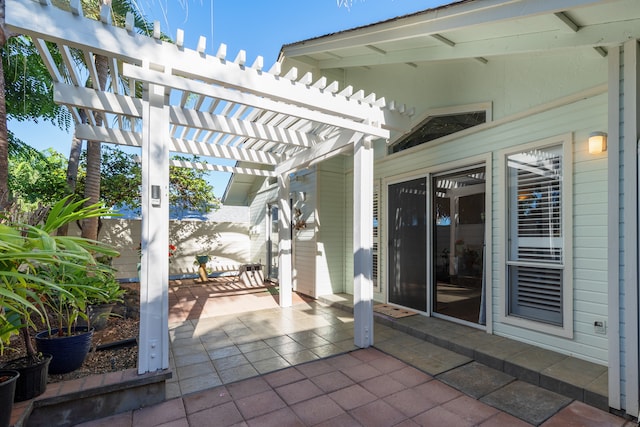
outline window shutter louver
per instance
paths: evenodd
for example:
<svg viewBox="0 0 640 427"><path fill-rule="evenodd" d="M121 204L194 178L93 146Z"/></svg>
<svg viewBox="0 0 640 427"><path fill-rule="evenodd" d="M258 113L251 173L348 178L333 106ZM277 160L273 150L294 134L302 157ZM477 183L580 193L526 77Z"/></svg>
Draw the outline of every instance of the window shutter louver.
<svg viewBox="0 0 640 427"><path fill-rule="evenodd" d="M562 326L563 254L562 203L562 161L561 146L547 149L518 153L508 157L510 211L509 216L510 226L508 267L509 271L510 296L509 313L513 315Z"/></svg>

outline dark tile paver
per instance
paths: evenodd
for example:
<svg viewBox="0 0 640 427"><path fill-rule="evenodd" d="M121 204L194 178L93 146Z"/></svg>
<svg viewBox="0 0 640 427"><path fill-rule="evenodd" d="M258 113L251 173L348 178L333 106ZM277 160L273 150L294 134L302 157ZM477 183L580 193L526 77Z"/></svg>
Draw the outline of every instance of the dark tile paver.
<svg viewBox="0 0 640 427"><path fill-rule="evenodd" d="M271 390L271 388L265 379L261 377L255 377L247 380L232 384L226 386L233 399L239 399L259 393L269 390Z"/></svg>
<svg viewBox="0 0 640 427"><path fill-rule="evenodd" d="M236 405L232 402L228 402L223 404L191 414L188 417L189 424L192 426L201 426L212 425L215 421L215 425L219 427L228 427L243 422L243 418Z"/></svg>
<svg viewBox="0 0 640 427"><path fill-rule="evenodd" d="M417 393L412 389L406 389L404 390L386 397L382 399L404 414L408 417L413 417L434 407L437 406L437 403Z"/></svg>
<svg viewBox="0 0 640 427"><path fill-rule="evenodd" d="M226 387L223 386L209 389L188 395L183 398L185 409L187 414L191 414L206 409L231 401L232 399Z"/></svg>
<svg viewBox="0 0 640 427"><path fill-rule="evenodd" d="M395 425L406 419L406 416L383 400L377 400L373 402L350 411L350 414L359 422L364 426L371 427L385 427Z"/></svg>
<svg viewBox="0 0 640 427"><path fill-rule="evenodd" d="M444 373L436 377L436 378L477 399L498 389L515 380L515 378L495 369L483 365L476 362L473 362Z"/></svg>
<svg viewBox="0 0 640 427"><path fill-rule="evenodd" d="M143 408L133 411L133 425L142 427L149 426L155 426L182 418L186 417L183 400L178 398L163 402L159 404Z"/></svg>
<svg viewBox="0 0 640 427"><path fill-rule="evenodd" d="M413 367L409 366L405 364L403 368L390 373L389 376L394 379L408 387L412 387L432 380L433 377Z"/></svg>
<svg viewBox="0 0 640 427"><path fill-rule="evenodd" d="M264 379L273 387L280 387L280 386L296 382L306 378L302 373L295 368L291 367L264 375Z"/></svg>
<svg viewBox="0 0 640 427"><path fill-rule="evenodd" d="M245 420L257 417L287 406L287 405L274 390L268 390L257 394L253 394L244 398L235 400L236 405Z"/></svg>
<svg viewBox="0 0 640 427"><path fill-rule="evenodd" d="M499 410L468 396L463 395L442 405L443 408L450 412L458 415L475 425L479 424L489 419L499 413Z"/></svg>
<svg viewBox="0 0 640 427"><path fill-rule="evenodd" d="M475 423L458 414L449 411L445 408L441 406L436 406L430 410L422 413L412 419L423 426L445 426L468 427L474 426Z"/></svg>
<svg viewBox="0 0 640 427"><path fill-rule="evenodd" d="M367 390L375 395L379 397L383 397L400 391L406 389L406 386L387 375L380 375L364 381L360 384Z"/></svg>
<svg viewBox="0 0 640 427"><path fill-rule="evenodd" d="M624 425L626 421L620 417L610 414L580 402L575 401L564 408L556 415L541 426L546 427L569 427L573 426L590 427L620 427Z"/></svg>
<svg viewBox="0 0 640 427"><path fill-rule="evenodd" d="M508 413L516 417L535 425L539 425L571 402L571 399L558 394L521 381L515 381L496 391L487 395L480 399L481 401Z"/></svg>
<svg viewBox="0 0 640 427"><path fill-rule="evenodd" d="M349 386L355 383L353 380L340 371L332 371L313 377L312 380L315 384L325 392L329 393Z"/></svg>
<svg viewBox="0 0 640 427"><path fill-rule="evenodd" d="M375 395L371 393L358 384L353 385L336 391L327 395L347 411L361 406L374 401L378 398Z"/></svg>
<svg viewBox="0 0 640 427"><path fill-rule="evenodd" d="M300 381L282 386L275 389L275 390L284 401L289 405L291 405L317 396L323 394L323 390L318 387L309 379L305 379Z"/></svg>
<svg viewBox="0 0 640 427"><path fill-rule="evenodd" d="M336 417L344 413L344 410L328 396L324 395L312 399L301 402L292 406L291 408L306 425L315 425Z"/></svg>
<svg viewBox="0 0 640 427"><path fill-rule="evenodd" d="M286 407L252 419L247 421L248 426L253 427L304 427L305 425L289 407Z"/></svg>

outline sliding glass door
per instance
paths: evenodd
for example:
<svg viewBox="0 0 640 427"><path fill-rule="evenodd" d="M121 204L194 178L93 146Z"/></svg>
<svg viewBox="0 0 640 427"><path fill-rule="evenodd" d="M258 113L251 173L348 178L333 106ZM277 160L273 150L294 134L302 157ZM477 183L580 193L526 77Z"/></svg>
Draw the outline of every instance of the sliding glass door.
<svg viewBox="0 0 640 427"><path fill-rule="evenodd" d="M485 235L485 167L481 167L433 176L432 181L432 210L433 248L432 255L433 275L433 300L432 309L434 313L474 323L484 324L484 299L485 285L484 281Z"/></svg>

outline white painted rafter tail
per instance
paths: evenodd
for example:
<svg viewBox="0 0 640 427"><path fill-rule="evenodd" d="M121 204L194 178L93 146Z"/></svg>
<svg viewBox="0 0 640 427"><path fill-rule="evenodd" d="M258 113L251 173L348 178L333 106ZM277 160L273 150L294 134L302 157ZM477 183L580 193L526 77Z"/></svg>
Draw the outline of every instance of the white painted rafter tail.
<svg viewBox="0 0 640 427"><path fill-rule="evenodd" d="M323 76L311 85L315 88L318 89L323 90L326 88L327 84L327 78Z"/></svg>
<svg viewBox="0 0 640 427"><path fill-rule="evenodd" d="M170 166L181 167L200 170L212 171L255 176L268 177L272 177L276 175L273 171L243 167L239 167L220 165L201 162L194 162L172 159L174 160L170 160Z"/></svg>
<svg viewBox="0 0 640 427"><path fill-rule="evenodd" d="M135 22L133 13L129 11L129 12L126 13L125 20L125 28L128 32L132 32L134 30Z"/></svg>
<svg viewBox="0 0 640 427"><path fill-rule="evenodd" d="M288 80L295 81L297 78L298 74L298 70L296 67L292 67L283 77L283 78Z"/></svg>
<svg viewBox="0 0 640 427"><path fill-rule="evenodd" d="M100 18L101 22L105 24L110 25L112 24L111 9L110 3L102 3L100 7Z"/></svg>
<svg viewBox="0 0 640 427"><path fill-rule="evenodd" d="M298 83L302 84L306 86L307 86L311 85L313 77L312 73L310 72L306 72L299 80L298 78Z"/></svg>
<svg viewBox="0 0 640 427"><path fill-rule="evenodd" d="M346 98L350 98L352 96L353 92L353 87L350 85L346 87L342 90L337 94Z"/></svg>
<svg viewBox="0 0 640 427"><path fill-rule="evenodd" d="M364 92L363 90L359 90L353 94L349 97L349 100L354 100L359 102L363 100L364 98Z"/></svg>
<svg viewBox="0 0 640 427"><path fill-rule="evenodd" d="M386 138L390 137L388 131L377 127L368 125L335 115L300 107L296 105L291 105L249 93L241 93L235 90L231 90L184 78L169 75L124 64L123 74L127 77L180 90L187 90L208 96L272 111L299 118L361 132L375 136Z"/></svg>
<svg viewBox="0 0 640 427"><path fill-rule="evenodd" d="M240 66L244 66L246 62L246 51L244 50L240 50L237 55L233 62L236 64Z"/></svg>
<svg viewBox="0 0 640 427"><path fill-rule="evenodd" d="M268 73L276 77L280 76L282 70L281 67L281 63L277 62L275 62L269 70Z"/></svg>
<svg viewBox="0 0 640 427"><path fill-rule="evenodd" d="M82 5L80 0L71 0L69 4L70 9L73 14L77 16L83 16L83 14Z"/></svg>
<svg viewBox="0 0 640 427"><path fill-rule="evenodd" d="M176 31L176 37L175 44L180 48L182 48L184 45L184 30L179 28Z"/></svg>
<svg viewBox="0 0 640 427"><path fill-rule="evenodd" d="M157 20L153 22L153 38L157 40L159 40L161 36L161 31L160 22Z"/></svg>
<svg viewBox="0 0 640 427"><path fill-rule="evenodd" d="M326 87L325 90L328 93L335 94L339 89L339 83L338 81L334 81Z"/></svg>
<svg viewBox="0 0 640 427"><path fill-rule="evenodd" d="M261 72L264 66L264 60L263 56L257 56L251 67L253 69L257 71Z"/></svg>
<svg viewBox="0 0 640 427"><path fill-rule="evenodd" d="M372 93L370 94L364 98L363 102L373 105L375 105L376 99L376 94L374 93Z"/></svg>
<svg viewBox="0 0 640 427"><path fill-rule="evenodd" d="M381 97L375 101L375 106L379 107L380 108L384 108L387 106L385 97Z"/></svg>
<svg viewBox="0 0 640 427"><path fill-rule="evenodd" d="M196 50L199 54L203 55L205 53L206 47L206 37L202 36L200 36L197 44L197 48Z"/></svg>
<svg viewBox="0 0 640 427"><path fill-rule="evenodd" d="M225 60L226 59L227 51L227 45L223 43L222 42L219 46L215 56L219 59L221 60Z"/></svg>

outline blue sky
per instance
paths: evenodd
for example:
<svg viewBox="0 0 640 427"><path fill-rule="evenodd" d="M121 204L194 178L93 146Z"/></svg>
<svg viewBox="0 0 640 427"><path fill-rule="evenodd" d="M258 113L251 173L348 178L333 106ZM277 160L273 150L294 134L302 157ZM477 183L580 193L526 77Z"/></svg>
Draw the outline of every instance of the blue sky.
<svg viewBox="0 0 640 427"><path fill-rule="evenodd" d="M162 31L174 38L178 27L185 31L185 47L195 49L200 35L207 37L206 53L214 55L221 43L227 44L227 57L233 59L242 48L247 54L247 63L251 64L259 54L264 57L264 68L268 70L276 60L282 45L365 25L452 2L440 0L354 0L351 8L339 7L336 0L217 0L136 0L140 10L150 21L157 20L161 23ZM71 135L48 124L10 121L8 125L10 130L25 142L41 150L51 147L67 156L69 151ZM217 197L221 197L228 181L228 174L212 173L210 179Z"/></svg>

